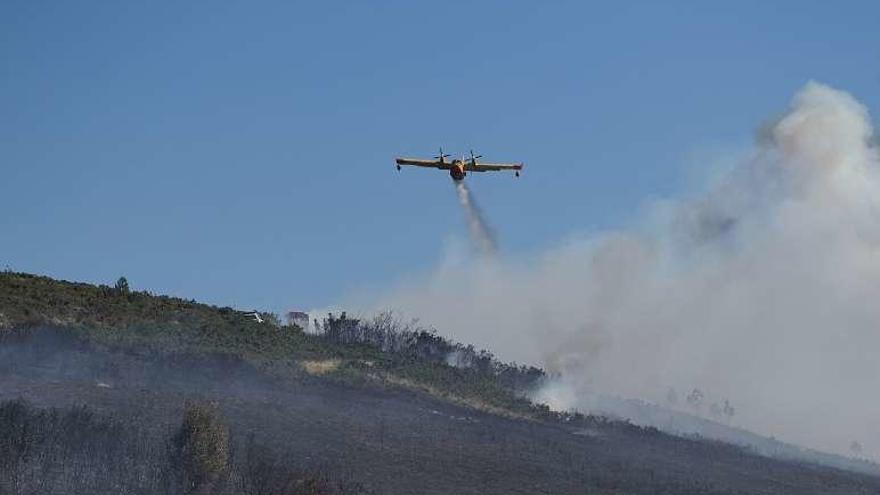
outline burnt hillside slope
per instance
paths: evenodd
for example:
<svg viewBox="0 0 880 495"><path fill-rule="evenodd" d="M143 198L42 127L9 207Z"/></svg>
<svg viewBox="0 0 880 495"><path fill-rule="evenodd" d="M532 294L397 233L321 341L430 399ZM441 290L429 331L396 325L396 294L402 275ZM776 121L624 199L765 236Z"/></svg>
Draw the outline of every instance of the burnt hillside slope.
<svg viewBox="0 0 880 495"><path fill-rule="evenodd" d="M230 315L224 324L224 309L142 294L133 300L115 291L6 273L0 276L0 312L5 323L0 344L0 402L21 399L33 409L63 413L85 405L94 416L118 422L130 433L119 439L136 445L118 449L120 457L147 458L143 451L162 452L190 403L203 403L215 406L228 429L232 459L246 459L250 446L257 445L273 463L268 470L250 469L270 479L280 466L292 466L299 472L319 472L340 484L316 487L314 493L517 493L755 493L778 494L880 493L880 478L810 464L770 459L727 444L680 438L602 418L545 414L545 409L524 405L506 380L489 383L497 371L460 370L432 362L417 362L423 354L386 355L403 351L324 340L290 329L261 327ZM0 442L0 493L47 493L27 490L38 482L32 456L14 454ZM64 442L46 447L58 461L50 472L75 486L81 464L63 459L89 457ZM296 493L304 484L256 486L253 482L246 487L230 484L233 493ZM153 493L158 485L170 493L185 493L184 485L157 483L132 486L130 493ZM90 493L113 493L92 479ZM0 432L14 420L0 413ZM458 379L470 384L446 383Z"/></svg>

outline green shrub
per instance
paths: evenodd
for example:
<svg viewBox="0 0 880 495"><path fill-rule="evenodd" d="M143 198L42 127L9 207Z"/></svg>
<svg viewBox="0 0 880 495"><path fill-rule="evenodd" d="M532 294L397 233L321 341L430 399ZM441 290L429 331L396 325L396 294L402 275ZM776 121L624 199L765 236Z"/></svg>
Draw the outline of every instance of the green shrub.
<svg viewBox="0 0 880 495"><path fill-rule="evenodd" d="M182 424L172 441L173 455L179 468L182 486L185 493L212 493L214 487L225 480L229 465L229 432L215 404L195 403L186 407Z"/></svg>
<svg viewBox="0 0 880 495"><path fill-rule="evenodd" d="M130 291L129 285L127 279L123 276L118 279L114 287L117 292L126 296Z"/></svg>

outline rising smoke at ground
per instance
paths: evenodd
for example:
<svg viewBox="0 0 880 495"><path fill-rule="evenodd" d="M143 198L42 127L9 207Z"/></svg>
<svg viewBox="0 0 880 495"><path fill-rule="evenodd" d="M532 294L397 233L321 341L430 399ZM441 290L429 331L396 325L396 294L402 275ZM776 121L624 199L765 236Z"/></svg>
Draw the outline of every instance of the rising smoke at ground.
<svg viewBox="0 0 880 495"><path fill-rule="evenodd" d="M492 349L503 358L539 364L564 376L544 397L558 407L590 409L595 392L666 404L671 390L680 397L698 387L708 401L728 399L736 406L735 425L804 445L847 454L852 441L858 441L866 456L880 458L880 394L880 361L875 357L880 344L880 196L877 151L870 142L872 130L866 109L849 94L812 82L796 94L788 111L778 120L762 127L754 147L744 161L693 199L664 201L654 207L641 226L567 242L532 259L487 259L457 263L447 262L425 279L401 285L376 304L418 317L456 339Z"/></svg>
<svg viewBox="0 0 880 495"><path fill-rule="evenodd" d="M465 214L470 236L473 243L478 252L485 256L493 256L497 251L497 243L493 232L481 210L475 201L470 190L463 180L453 180L459 202Z"/></svg>

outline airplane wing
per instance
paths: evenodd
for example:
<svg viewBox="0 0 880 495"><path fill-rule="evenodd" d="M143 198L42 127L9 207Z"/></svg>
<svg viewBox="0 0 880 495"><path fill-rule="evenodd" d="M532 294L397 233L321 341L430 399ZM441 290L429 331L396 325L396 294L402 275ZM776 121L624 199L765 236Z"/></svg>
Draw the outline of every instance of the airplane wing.
<svg viewBox="0 0 880 495"><path fill-rule="evenodd" d="M498 163L500 164L484 163L467 163L466 171L480 172L493 171L513 170L518 171L523 169L523 163L513 164L506 164Z"/></svg>
<svg viewBox="0 0 880 495"><path fill-rule="evenodd" d="M442 163L438 160L429 160L405 158L396 158L396 162L398 166L402 165L406 165L440 169L447 170L451 169L451 163Z"/></svg>

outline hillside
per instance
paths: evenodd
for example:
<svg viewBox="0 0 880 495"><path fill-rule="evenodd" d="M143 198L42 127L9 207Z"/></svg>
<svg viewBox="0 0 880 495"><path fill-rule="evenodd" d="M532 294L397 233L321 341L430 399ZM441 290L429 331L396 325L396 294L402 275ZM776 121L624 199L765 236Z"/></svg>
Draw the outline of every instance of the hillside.
<svg viewBox="0 0 880 495"><path fill-rule="evenodd" d="M387 314L365 322L330 318L322 335L307 334L297 327L255 323L234 310L114 287L73 283L9 271L0 275L0 406L0 493L54 493L70 485L91 493L115 493L122 484L129 493L376 493L879 493L880 478L810 464L770 459L721 443L680 438L602 418L553 413L524 399L521 394L544 379L541 370L497 362L489 353L447 341L429 330L398 322ZM215 426L212 441L223 448L210 451L223 459L208 477L192 480L184 433L196 419ZM93 456L94 451L113 451L116 456Z"/></svg>
<svg viewBox="0 0 880 495"><path fill-rule="evenodd" d="M520 393L543 378L542 370L497 362L490 353L447 341L431 330L398 321L389 314L379 315L370 321L346 320L344 315L326 320L323 335L307 334L297 327L257 322L228 307L216 307L186 300L120 288L62 281L28 274L7 272L0 274L0 328L15 333L48 326L66 329L73 336L108 349L155 353L159 355L221 355L241 360L278 379L296 381L304 375L322 374L339 380L380 382L424 390L462 403L512 415L543 416L551 413L545 408L535 406L519 397ZM453 351L463 365L450 366L446 360Z"/></svg>

